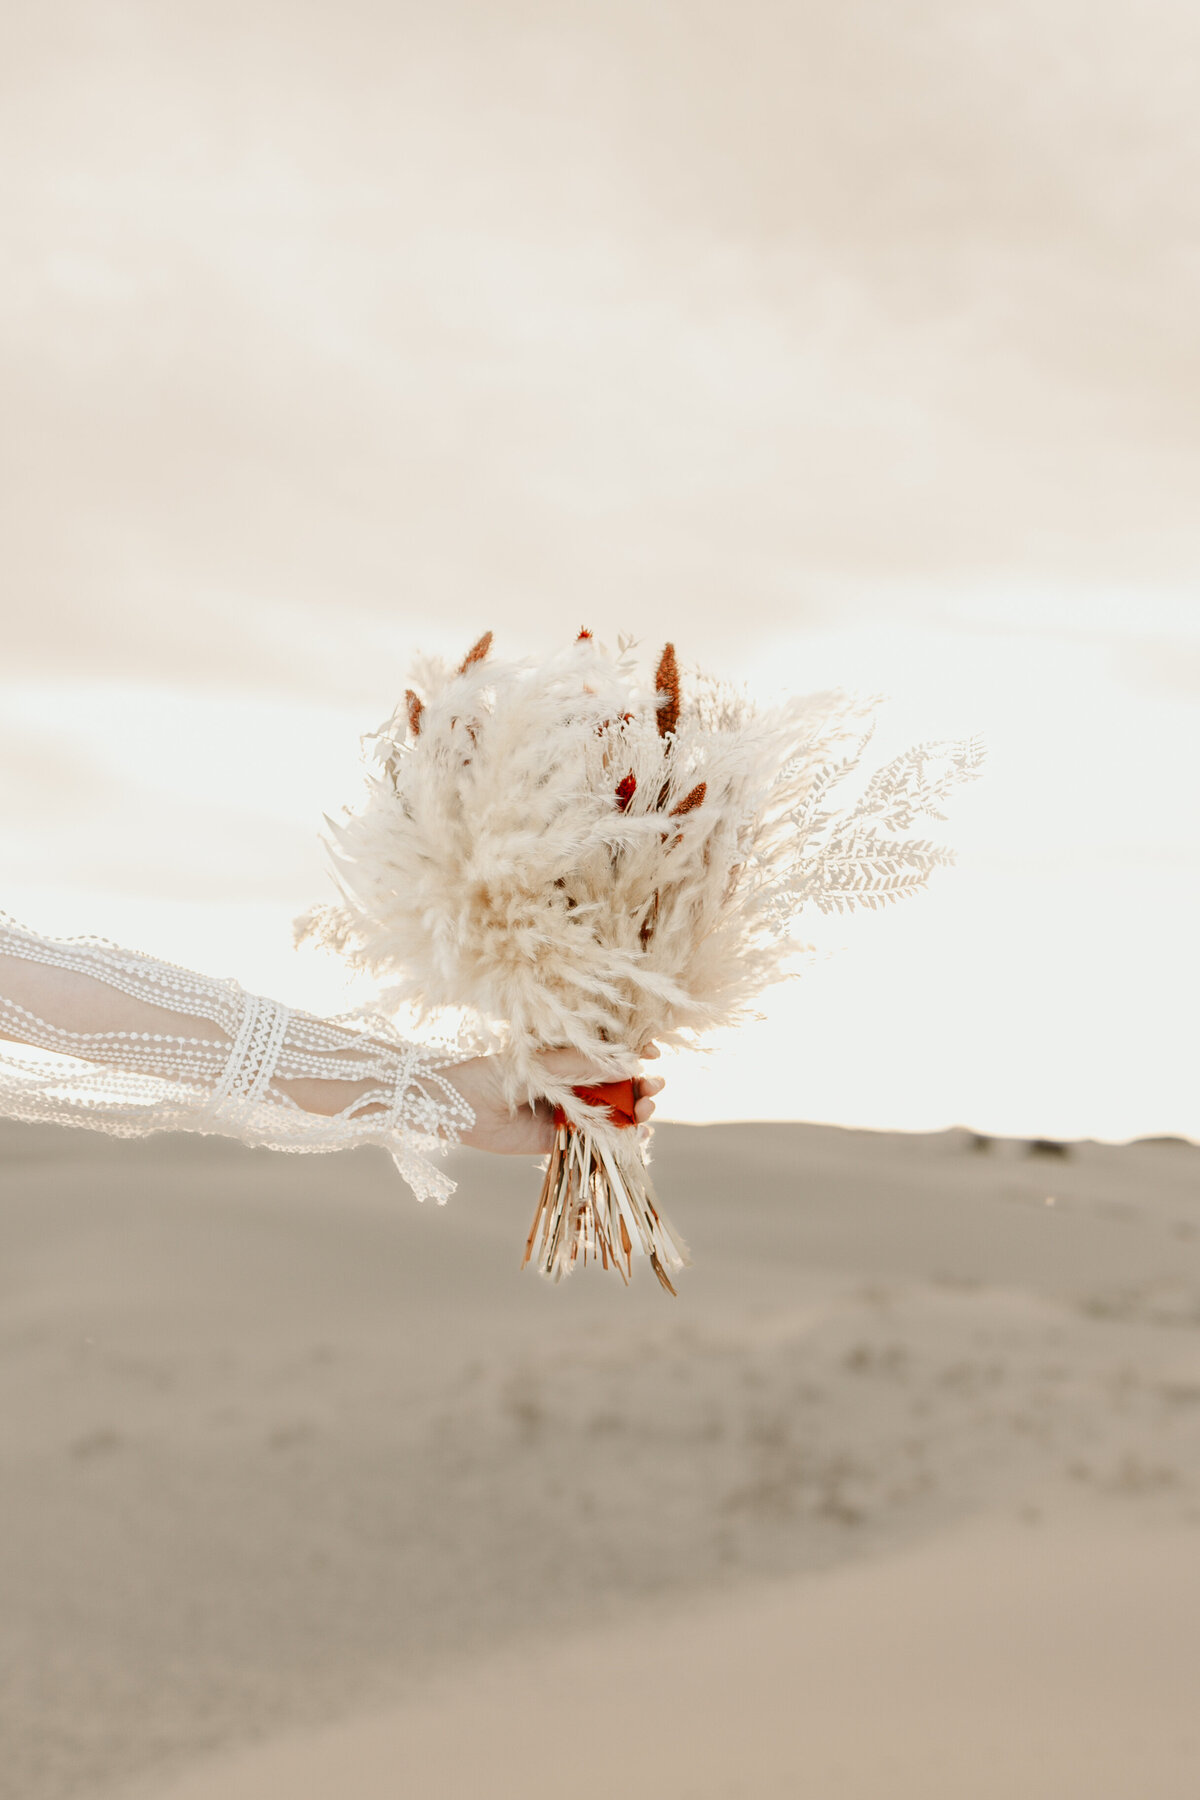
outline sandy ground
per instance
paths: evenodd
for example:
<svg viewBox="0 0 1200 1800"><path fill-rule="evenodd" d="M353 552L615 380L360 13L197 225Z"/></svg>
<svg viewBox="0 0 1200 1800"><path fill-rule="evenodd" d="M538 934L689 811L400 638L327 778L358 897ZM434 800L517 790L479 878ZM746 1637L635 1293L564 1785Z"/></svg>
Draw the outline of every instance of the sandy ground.
<svg viewBox="0 0 1200 1800"><path fill-rule="evenodd" d="M1200 1754L1196 1693L1200 1575L1195 1529L1138 1534L1097 1517L1036 1532L989 1518L899 1553L773 1584L770 1589L680 1610L667 1621L642 1620L464 1666L392 1709L315 1732L300 1731L250 1754L215 1761L163 1790L164 1800L393 1799L397 1795L486 1795L496 1800L567 1794L582 1800L609 1800L613 1794L686 1796L690 1800L793 1800L809 1794L847 1800L926 1800L930 1794L985 1800L1135 1800L1195 1800Z"/></svg>
<svg viewBox="0 0 1200 1800"><path fill-rule="evenodd" d="M736 1795L1109 1797L1194 1795L1200 1751L1193 1698L1200 1659L1200 1151L1179 1142L1070 1146L1066 1157L1031 1155L1023 1144L783 1126L660 1127L653 1149L659 1190L696 1256L673 1303L641 1269L631 1291L591 1270L556 1290L515 1269L537 1186L533 1163L455 1153L460 1190L446 1210L417 1208L381 1154L294 1159L186 1137L123 1145L79 1132L0 1128L0 1792L6 1800L246 1800L259 1795L608 1795L704 1800Z"/></svg>

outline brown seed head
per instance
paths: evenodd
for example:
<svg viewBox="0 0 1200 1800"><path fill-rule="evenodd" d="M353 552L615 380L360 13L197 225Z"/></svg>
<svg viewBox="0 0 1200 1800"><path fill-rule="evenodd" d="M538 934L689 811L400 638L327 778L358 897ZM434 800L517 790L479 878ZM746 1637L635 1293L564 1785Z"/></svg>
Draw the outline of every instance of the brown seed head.
<svg viewBox="0 0 1200 1800"><path fill-rule="evenodd" d="M687 814L702 803L706 794L706 782L700 782L680 801L671 809L668 816L677 817Z"/></svg>
<svg viewBox="0 0 1200 1800"><path fill-rule="evenodd" d="M661 738L677 729L680 710L680 694L678 673L673 643L668 643L664 648L656 673L656 689L659 694L666 693L667 699L657 710L657 727Z"/></svg>
<svg viewBox="0 0 1200 1800"><path fill-rule="evenodd" d="M635 776L631 770L617 786L616 791L618 809L623 812L627 811L636 790L637 784Z"/></svg>
<svg viewBox="0 0 1200 1800"><path fill-rule="evenodd" d="M465 673L470 666L483 660L487 655L491 646L493 638L492 630L487 630L478 640L465 657L457 672L459 674Z"/></svg>
<svg viewBox="0 0 1200 1800"><path fill-rule="evenodd" d="M414 738L420 735L420 721L425 705L413 690L407 689L406 694L407 712L409 727Z"/></svg>

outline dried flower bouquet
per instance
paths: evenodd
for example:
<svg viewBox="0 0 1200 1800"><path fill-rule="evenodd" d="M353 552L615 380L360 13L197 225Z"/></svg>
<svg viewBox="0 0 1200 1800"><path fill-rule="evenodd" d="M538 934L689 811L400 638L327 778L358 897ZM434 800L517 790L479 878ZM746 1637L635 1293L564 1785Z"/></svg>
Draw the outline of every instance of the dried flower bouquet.
<svg viewBox="0 0 1200 1800"><path fill-rule="evenodd" d="M877 906L922 887L935 867L954 862L952 849L905 834L921 814L945 818L938 806L954 783L977 775L984 753L979 739L918 744L878 769L855 804L831 810L830 790L857 767L873 732L877 700L828 690L761 710L740 690L695 669L681 683L673 646L665 647L650 684L639 671L633 638L620 637L615 658L585 629L573 644L543 658L504 662L492 656L489 631L456 667L425 657L394 716L373 736L378 766L362 807L329 827L342 904L313 911L302 925L390 984L389 1005L410 1004L420 1019L459 1008L477 1045L500 1050L509 1102L550 1100L557 1128L524 1258L555 1280L591 1255L628 1278L637 1244L665 1288L689 1257L658 1205L634 1118L631 1080L573 1089L550 1078L537 1052L566 1045L630 1077L640 1044L690 1045L705 1031L745 1020L762 989L785 976L798 949L789 931L801 910Z"/></svg>

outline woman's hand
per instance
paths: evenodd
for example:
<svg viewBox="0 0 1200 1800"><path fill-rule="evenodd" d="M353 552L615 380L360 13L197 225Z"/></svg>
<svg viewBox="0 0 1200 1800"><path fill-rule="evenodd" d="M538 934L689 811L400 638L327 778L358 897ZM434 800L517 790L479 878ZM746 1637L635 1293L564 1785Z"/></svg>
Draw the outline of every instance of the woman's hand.
<svg viewBox="0 0 1200 1800"><path fill-rule="evenodd" d="M475 1126L459 1140L467 1146L502 1154L539 1155L549 1153L554 1141L553 1105L542 1099L534 1107L524 1103L511 1112L503 1094L494 1056L480 1056L438 1071L461 1093L476 1113ZM542 1052L541 1057L555 1077L573 1086L608 1082L614 1079L576 1051L565 1049ZM649 1120L655 1109L652 1097L666 1085L662 1078L634 1076L635 1116L640 1126ZM657 1045L648 1042L639 1053L642 1060L660 1056Z"/></svg>

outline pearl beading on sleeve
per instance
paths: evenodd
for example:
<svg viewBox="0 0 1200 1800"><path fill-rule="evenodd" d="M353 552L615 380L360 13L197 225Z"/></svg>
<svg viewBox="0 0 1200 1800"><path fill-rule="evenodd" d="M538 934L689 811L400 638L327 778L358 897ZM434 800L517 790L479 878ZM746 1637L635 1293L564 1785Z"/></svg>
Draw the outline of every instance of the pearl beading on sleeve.
<svg viewBox="0 0 1200 1800"><path fill-rule="evenodd" d="M383 1144L419 1200L445 1201L457 1185L431 1162L474 1125L474 1111L440 1071L465 1057L457 1046L409 1043L385 1018L362 1013L326 1020L247 992L231 979L211 978L95 938L47 939L0 914L0 958L15 957L104 983L129 999L181 1016L179 1032L124 1030L80 1031L43 1019L5 993L0 959L0 1027L16 1044L0 1039L0 1114L29 1121L94 1127L116 1136L139 1136L167 1129L217 1133L251 1144L289 1152L330 1152L365 1143ZM344 1081L358 1089L333 1116L306 1111L279 1084L304 1080Z"/></svg>

